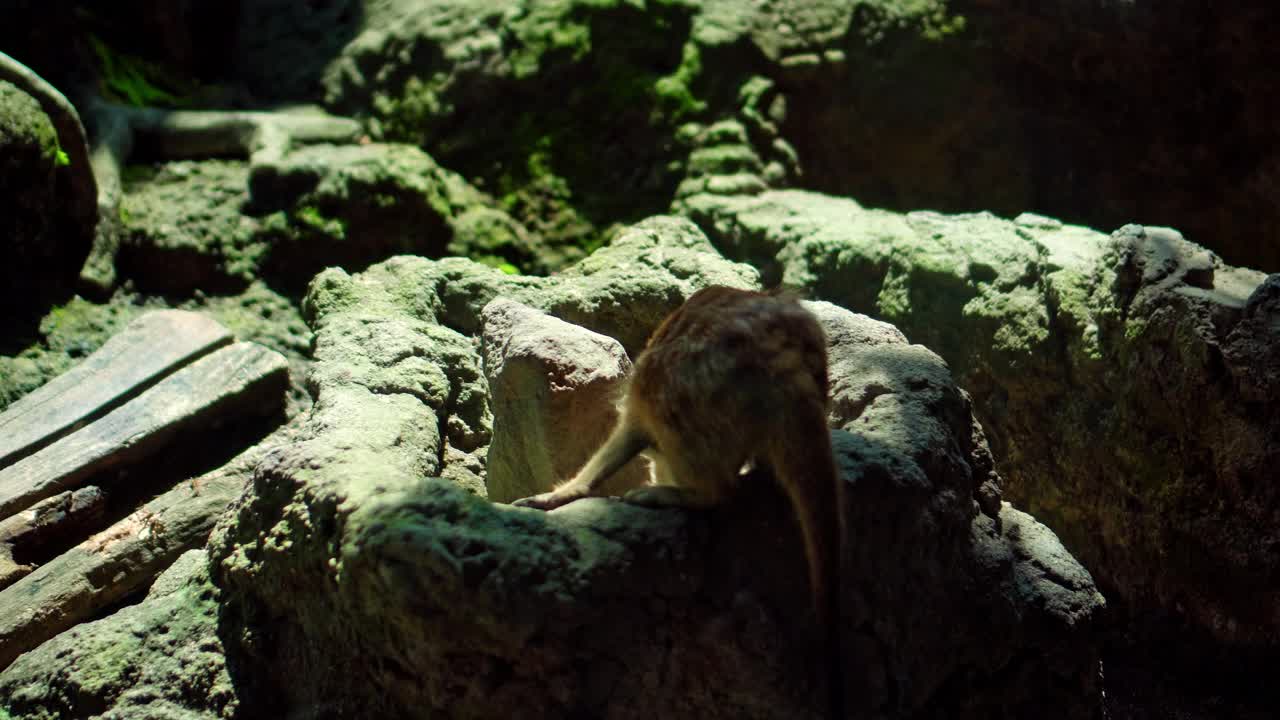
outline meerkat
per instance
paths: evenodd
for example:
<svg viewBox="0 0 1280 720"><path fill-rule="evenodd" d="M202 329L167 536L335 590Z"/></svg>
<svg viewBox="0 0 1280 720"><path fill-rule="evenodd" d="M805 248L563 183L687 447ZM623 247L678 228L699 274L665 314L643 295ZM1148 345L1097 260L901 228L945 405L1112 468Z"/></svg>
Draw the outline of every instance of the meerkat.
<svg viewBox="0 0 1280 720"><path fill-rule="evenodd" d="M816 318L793 299L773 294L716 286L698 291L660 324L637 359L621 400L619 421L606 441L574 477L549 492L515 502L520 506L549 510L598 493L604 480L641 452L652 461L650 484L628 491L623 500L646 506L708 507L720 503L733 489L747 463L768 466L792 503L805 546L813 604L823 636L831 717L840 717L843 709L837 628L842 507L827 423L828 382L826 338Z"/></svg>

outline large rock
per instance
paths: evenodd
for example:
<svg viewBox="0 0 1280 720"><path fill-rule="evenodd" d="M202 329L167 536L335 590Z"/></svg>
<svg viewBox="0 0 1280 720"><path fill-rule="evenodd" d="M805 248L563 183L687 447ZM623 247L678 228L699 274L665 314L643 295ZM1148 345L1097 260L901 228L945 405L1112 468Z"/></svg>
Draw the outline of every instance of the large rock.
<svg viewBox="0 0 1280 720"><path fill-rule="evenodd" d="M92 214L84 227L75 227L73 220L86 221L75 213L78 199L68 183L70 158L60 144L57 129L36 98L4 79L3 62L7 57L0 54L0 259L0 324L11 329L14 320L28 320L70 293L88 250L93 227Z"/></svg>
<svg viewBox="0 0 1280 720"><path fill-rule="evenodd" d="M224 294L243 291L261 271L261 257L266 250L263 242L254 236L259 222L241 212L247 200L248 169L245 162L230 160L168 162L153 173L134 172L121 200L119 214L123 230L114 260L113 271L143 291L182 297L198 292Z"/></svg>
<svg viewBox="0 0 1280 720"><path fill-rule="evenodd" d="M1232 267L1171 229L1129 225L1109 236L1032 214L1009 221L986 214L952 216L921 212L904 215L864 208L854 201L800 192L771 192L752 197L692 196L681 203L731 258L753 261L769 276L812 290L816 295L891 321L911 337L943 355L974 400L1003 471L1009 497L1055 529L1137 621L1172 617L1237 650L1280 651L1280 502L1273 470L1280 458L1280 413L1272 402L1280 328L1275 322L1275 281L1253 270Z"/></svg>
<svg viewBox="0 0 1280 720"><path fill-rule="evenodd" d="M234 159L169 162L153 173L132 172L119 206L123 236L114 261L117 274L140 290L181 297L197 294L242 292L257 278L286 289L302 289L318 271L331 265L357 269L397 254L409 253L435 257L447 254L465 255L512 271L517 264L526 269L542 269L524 231L489 199L415 147L379 144L339 146L322 144L299 147L277 156L266 153L248 163Z"/></svg>
<svg viewBox="0 0 1280 720"><path fill-rule="evenodd" d="M752 30L772 20L747 3L662 1L638 5L624 0L438 4L399 1L349 3L362 20L357 33L335 54L313 59L322 69L327 107L368 120L372 135L421 145L442 162L500 196L504 206L536 239L554 268L579 259L609 236L612 223L633 222L664 209L683 178L692 135L682 126L745 114L754 117L766 162L773 160L772 142L779 134L763 110L777 94L741 89L773 68L754 45ZM751 148L735 148L740 154L753 155Z"/></svg>
<svg viewBox="0 0 1280 720"><path fill-rule="evenodd" d="M610 221L662 211L675 188L709 162L736 166L736 176L716 180L740 190L788 182L901 210L925 207L949 211L983 208L1011 215L1028 209L1103 227L1137 218L1176 225L1239 264L1280 270L1280 252L1265 240L1277 172L1276 135L1268 121L1280 92L1271 72L1277 54L1265 31L1279 17L1274 6L1257 0L1206 9L1196 2L1044 2L1031 6L1010 0L975 3L800 0L772 3L701 0L666 2L539 0L504 4L347 0L304 15L287 3L260 3L242 15L243 76L263 94L293 97L320 84L330 107L368 118L375 134L420 145L470 178L480 177L506 199L518 220L569 260L604 235ZM748 128L750 142L689 147L685 124L711 125L729 119ZM804 173L777 172L795 158Z"/></svg>
<svg viewBox="0 0 1280 720"><path fill-rule="evenodd" d="M325 717L352 713L460 717L800 717L817 713L816 628L810 615L799 537L779 490L757 473L733 502L714 511L649 510L602 498L581 501L548 514L491 503L479 496L493 425L519 416L494 417L475 339L487 304L500 295L615 337L632 353L660 318L695 290L714 281L753 286L754 272L721 259L688 222L658 217L624 233L617 242L559 279L511 277L466 261L396 258L354 277L333 269L316 278L306 302L316 338L315 407L297 442L280 445L257 469L252 487L211 539L210 562L224 595L223 637L235 639L236 665L273 690L241 698L265 714L318 708ZM833 433L851 521L842 598L847 691L855 716L1090 717L1098 701L1095 621L1103 603L1088 576L1043 525L999 502L996 474L968 402L939 358L884 325L822 303L814 306L833 339Z"/></svg>
<svg viewBox="0 0 1280 720"><path fill-rule="evenodd" d="M632 364L618 341L544 314L513 301L500 298L485 306L482 344L491 403L495 417L494 434L488 455L487 476L488 497L495 502L508 502L540 492L570 478L603 443L618 418L616 406ZM649 478L647 464L635 459L608 480L602 491L617 496L619 489L638 486Z"/></svg>
<svg viewBox="0 0 1280 720"><path fill-rule="evenodd" d="M523 228L495 206L494 202L417 148L393 144L366 144L349 146L318 145L296 149L278 158L255 159L250 179L251 207L255 213L266 213L261 234L269 247L263 272L304 284L326 265L358 269L391 256L406 253L437 257L447 254L467 256L493 264L516 263L527 269L540 269Z"/></svg>
<svg viewBox="0 0 1280 720"><path fill-rule="evenodd" d="M8 247L0 299L14 315L44 310L47 303L63 299L74 285L92 245L98 223L97 186L90 164L86 133L75 106L41 75L0 51L0 115L0 142L8 146L0 155L6 159L0 170L0 194L8 204L0 214L0 240ZM19 9L14 8L14 26L24 26ZM33 110L26 99L34 99L40 108ZM46 122L52 126L53 136L49 136Z"/></svg>

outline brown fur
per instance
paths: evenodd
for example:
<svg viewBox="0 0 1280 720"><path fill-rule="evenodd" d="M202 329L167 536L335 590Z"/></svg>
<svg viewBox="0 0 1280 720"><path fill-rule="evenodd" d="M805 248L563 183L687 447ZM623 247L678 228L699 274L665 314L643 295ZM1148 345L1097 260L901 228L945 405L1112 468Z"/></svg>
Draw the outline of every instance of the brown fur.
<svg viewBox="0 0 1280 720"><path fill-rule="evenodd" d="M641 451L652 460L652 483L627 493L625 500L643 505L701 507L719 504L736 484L744 464L758 461L767 465L789 497L804 539L813 601L824 636L832 716L841 712L837 603L842 529L838 484L826 421L828 390L826 339L816 319L792 298L723 287L709 287L694 294L659 326L636 361L622 405L620 421L606 442L572 479L547 493L517 501L522 506L551 509L597 493L603 480Z"/></svg>

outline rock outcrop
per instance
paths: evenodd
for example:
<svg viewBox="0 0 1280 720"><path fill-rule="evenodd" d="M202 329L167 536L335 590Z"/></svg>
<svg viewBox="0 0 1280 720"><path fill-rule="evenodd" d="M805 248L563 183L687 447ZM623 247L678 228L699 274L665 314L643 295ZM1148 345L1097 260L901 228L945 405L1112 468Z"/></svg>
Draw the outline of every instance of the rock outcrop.
<svg viewBox="0 0 1280 720"><path fill-rule="evenodd" d="M738 198L703 194L684 199L681 206L729 257L754 263L769 277L811 290L816 296L883 318L946 358L961 385L971 392L1013 501L1052 527L1136 619L1169 617L1188 622L1206 636L1240 650L1280 651L1280 502L1273 470L1280 458L1280 417L1273 402L1276 356L1280 343L1274 276L1230 266L1172 229L1129 225L1109 235L1029 214L1010 221L987 214L948 216L924 211L903 215L865 208L850 200L788 190Z"/></svg>
<svg viewBox="0 0 1280 720"><path fill-rule="evenodd" d="M719 258L696 229L684 221L657 217L625 232L614 244L558 278L509 277L464 260L393 259L354 276L332 269L318 276L307 299L316 341L315 406L297 442L278 447L259 465L250 490L210 541L210 562L224 598L224 630L242 667L274 690L251 700L266 713L307 706L326 716L378 712L407 716L798 717L816 713L815 637L798 537L778 490L757 472L731 504L713 511L649 510L606 499L583 500L549 514L491 503L483 495L484 457L497 426L523 417L491 401L477 344L486 305L501 296L617 338L632 354L659 319L697 288L713 282L751 286L755 272ZM942 360L887 326L820 302L812 306L832 336L834 442L848 497L849 533L842 598L848 694L858 717L895 713L957 717L1090 717L1098 700L1095 622L1103 603L1089 577L1042 525L999 501L997 478L981 432Z"/></svg>
<svg viewBox="0 0 1280 720"><path fill-rule="evenodd" d="M96 216L93 177L88 171L83 128L69 103L42 79L0 52L0 258L0 324L12 335L16 322L28 323L54 303L69 296L91 243Z"/></svg>
<svg viewBox="0 0 1280 720"><path fill-rule="evenodd" d="M550 316L501 297L485 307L482 346L491 407L495 416L504 420L495 424L486 470L487 495L493 501L506 503L538 493L572 476L604 441L619 417L615 407L632 364L618 341ZM606 494L619 495L619 489L642 485L649 477L647 466L635 459L614 475L604 489Z"/></svg>

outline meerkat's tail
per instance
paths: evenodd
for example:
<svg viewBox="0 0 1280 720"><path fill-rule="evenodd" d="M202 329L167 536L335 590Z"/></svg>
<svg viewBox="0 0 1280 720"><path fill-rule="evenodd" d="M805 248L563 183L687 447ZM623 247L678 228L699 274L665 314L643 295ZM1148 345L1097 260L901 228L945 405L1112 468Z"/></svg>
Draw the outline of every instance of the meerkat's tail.
<svg viewBox="0 0 1280 720"><path fill-rule="evenodd" d="M834 720L844 717L843 672L840 649L840 620L839 611L841 548L843 533L843 505L824 412L805 412L803 417L786 418L793 425L788 433L778 433L770 450L770 464L789 497L801 531L807 558L813 604L822 636L822 651L826 677L828 717ZM803 439L803 445L790 446L788 439Z"/></svg>

